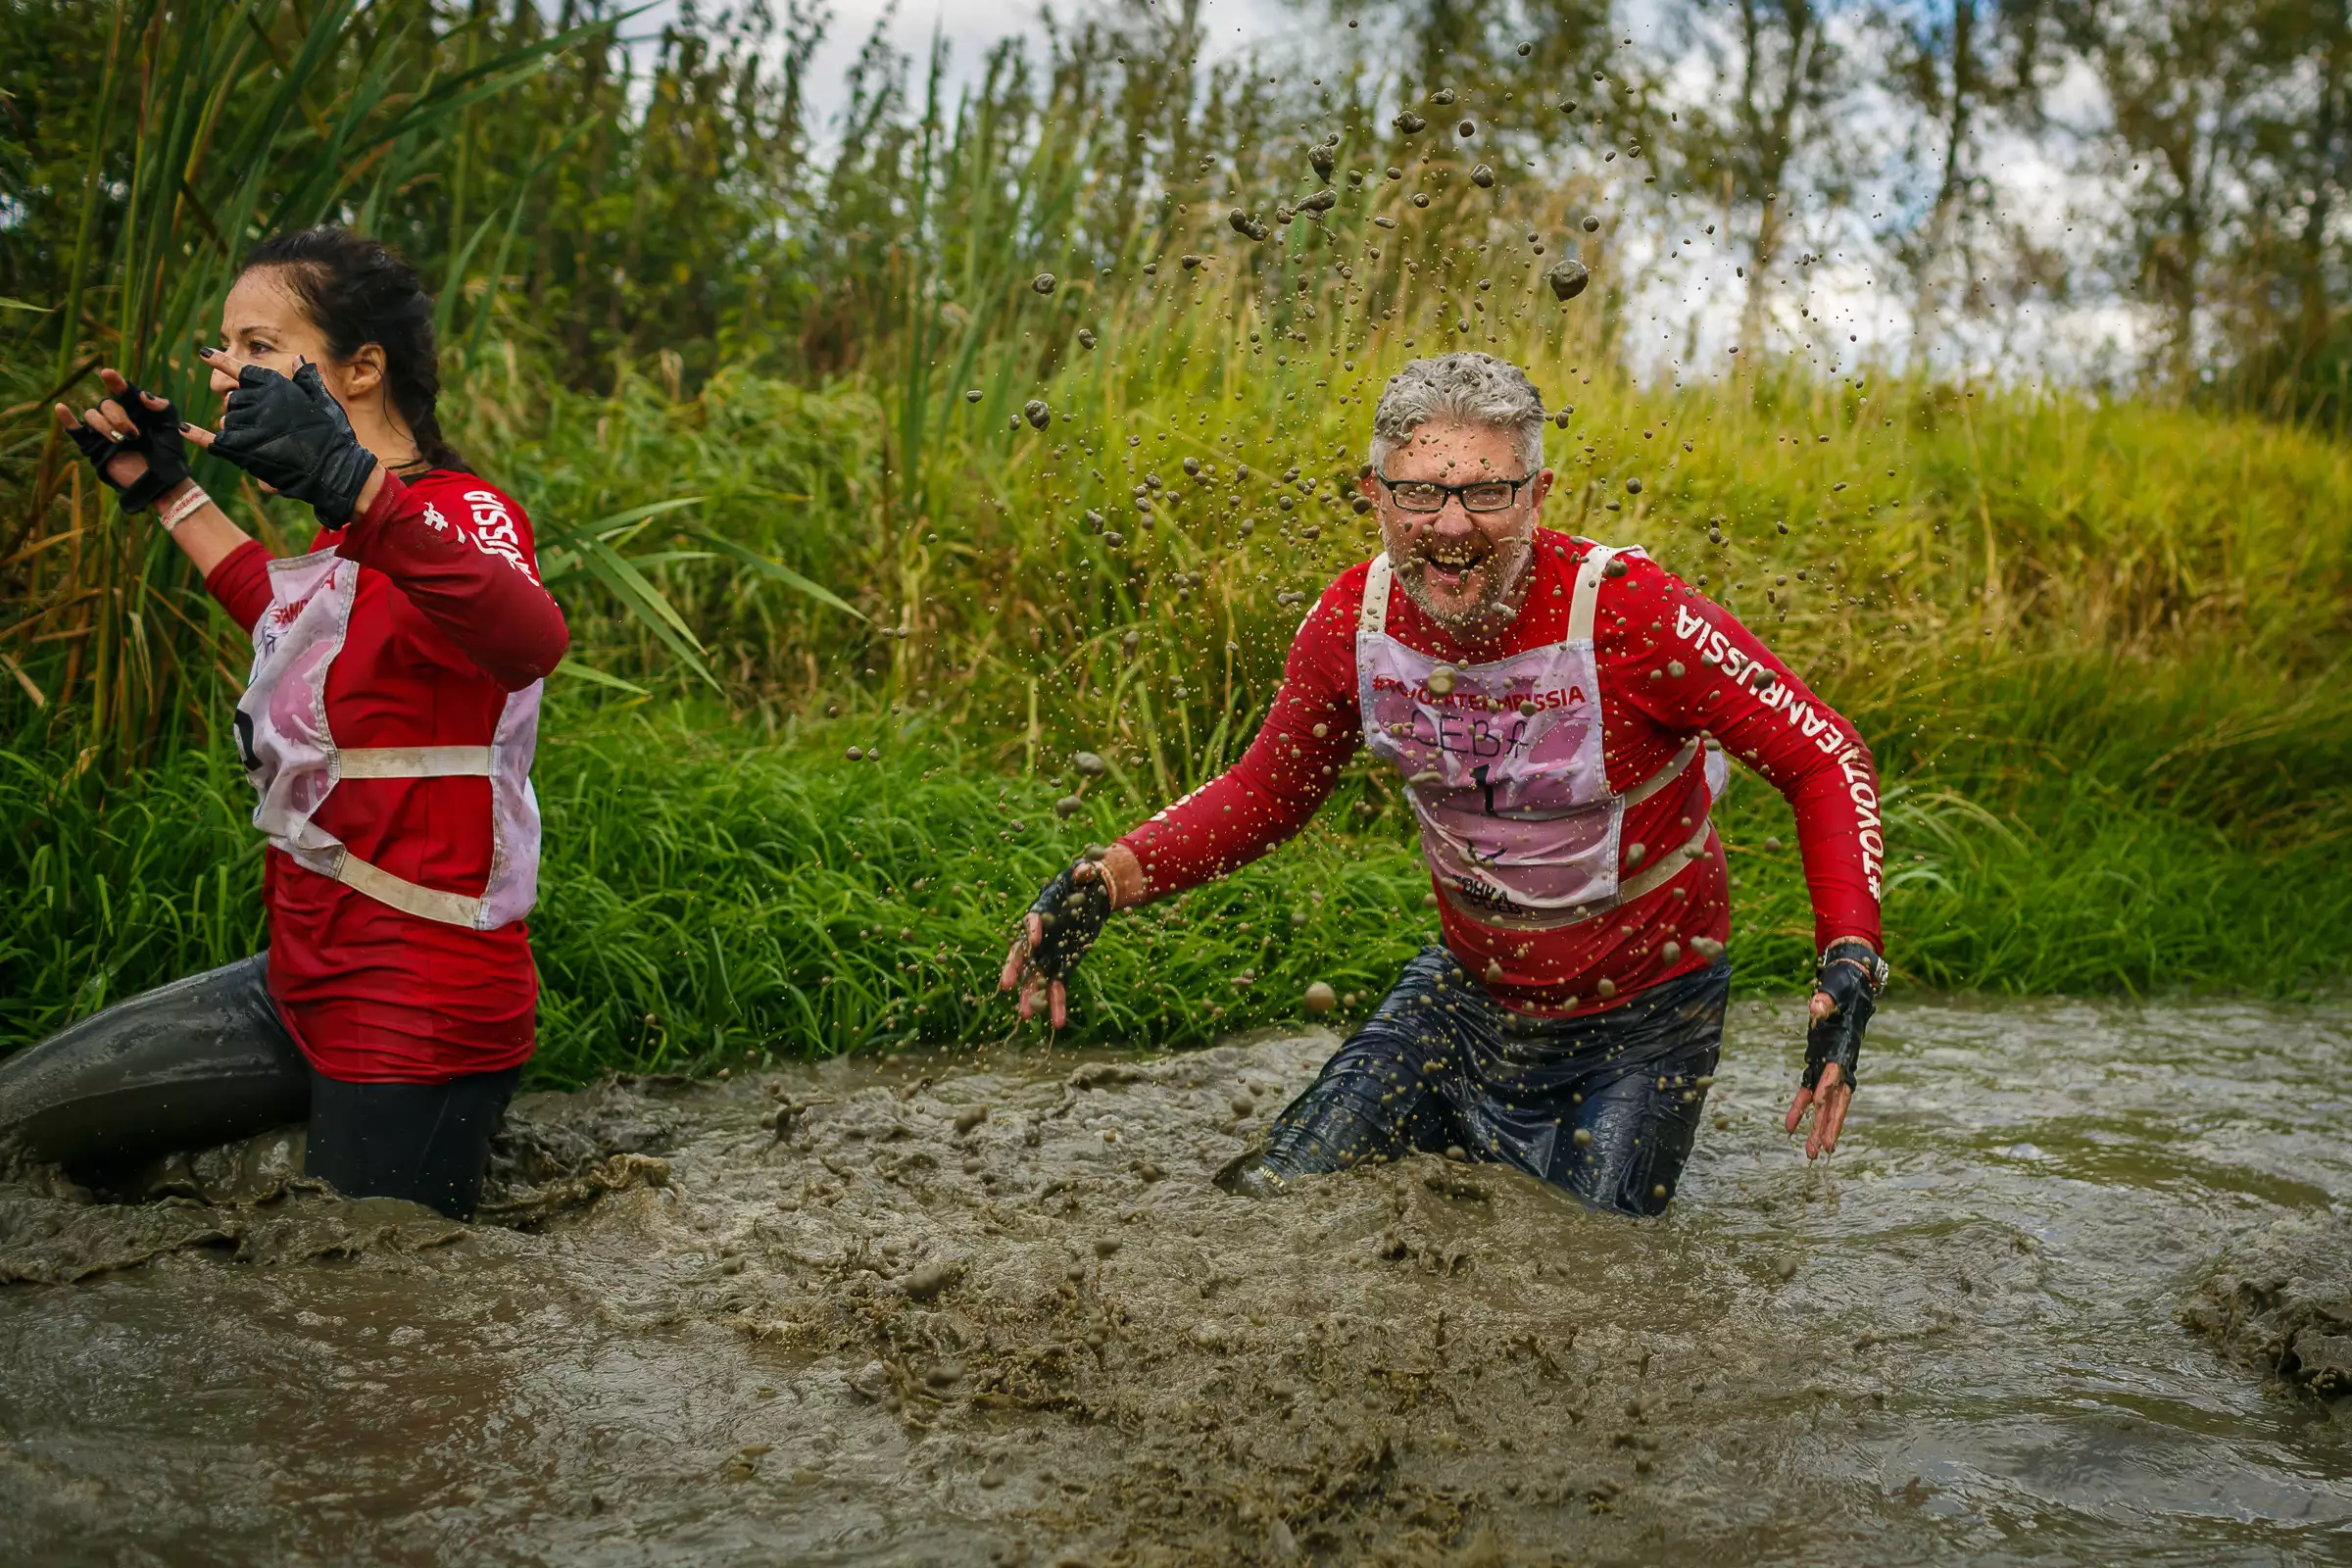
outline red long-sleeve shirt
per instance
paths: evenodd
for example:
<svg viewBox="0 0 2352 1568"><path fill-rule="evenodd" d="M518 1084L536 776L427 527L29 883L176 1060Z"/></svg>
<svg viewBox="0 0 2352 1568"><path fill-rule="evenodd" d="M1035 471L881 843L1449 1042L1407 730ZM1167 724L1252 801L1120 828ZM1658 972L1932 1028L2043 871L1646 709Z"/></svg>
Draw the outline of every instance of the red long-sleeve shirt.
<svg viewBox="0 0 2352 1568"><path fill-rule="evenodd" d="M1790 801L1820 943L1859 936L1877 947L1883 844L1874 761L1853 727L1814 695L1737 619L1652 561L1630 557L1625 576L1601 580L1594 613L1604 761L1611 788L1624 792L1665 767L1689 738L1705 730ZM1298 833L1315 812L1362 740L1354 636L1369 564L1361 564L1332 582L1301 625L1288 656L1284 682L1256 738L1235 767L1130 832L1122 841L1142 861L1150 896L1165 895L1230 872ZM1728 881L1720 841L1710 837L1707 851L1661 887L1604 915L1545 932L1515 932L1483 925L1441 900L1446 945L1505 1004L1535 1012L1592 1011L1710 961L1691 948L1692 937L1729 938ZM1539 529L1533 581L1515 622L1488 643L1458 641L1393 586L1387 632L1414 650L1459 664L1497 661L1565 639L1575 572L1590 542ZM1686 841L1709 804L1703 769L1695 765L1656 794L1628 808L1620 842L1659 852Z"/></svg>
<svg viewBox="0 0 2352 1568"><path fill-rule="evenodd" d="M372 508L341 529L322 530L314 545L362 564L347 637L328 673L325 701L330 729L341 747L489 745L508 695L552 671L568 645L563 613L537 578L531 527L519 506L474 474L436 470L406 484L388 473ZM534 1051L537 977L522 920L485 933L413 916L304 867L273 848L266 855L265 893L270 927L269 985L284 1019L311 1062L325 1076L346 1082L430 1082L520 1064ZM485 777L341 780L315 818L361 858L420 886L479 895L492 862L491 784ZM270 602L267 548L251 541L218 564L206 581L215 598L249 633Z"/></svg>

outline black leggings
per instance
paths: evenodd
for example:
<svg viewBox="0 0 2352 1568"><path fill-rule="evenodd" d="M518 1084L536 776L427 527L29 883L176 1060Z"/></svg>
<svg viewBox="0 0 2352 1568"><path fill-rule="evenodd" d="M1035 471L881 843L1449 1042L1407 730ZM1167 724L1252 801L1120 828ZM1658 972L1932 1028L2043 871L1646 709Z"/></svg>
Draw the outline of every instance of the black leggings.
<svg viewBox="0 0 2352 1568"><path fill-rule="evenodd" d="M1604 1012L1544 1020L1510 1012L1471 980L1448 952L1433 946L1415 957L1370 1018L1329 1060L1316 1082L1277 1117L1260 1162L1279 1177L1334 1170L1371 1157L1459 1148L1473 1160L1510 1163L1597 1206L1645 1216L1665 1209L1693 1143L1706 1093L1694 1080L1713 1073L1718 1057L1731 973L1728 959L1641 992Z"/></svg>
<svg viewBox="0 0 2352 1568"><path fill-rule="evenodd" d="M327 1078L311 1067L287 1033L266 986L267 954L131 997L0 1062L0 1136L33 1158L118 1170L176 1150L208 1147L307 1118L307 1170L350 1197L394 1197L425 1204L458 1219L470 1219L479 1201L490 1150L520 1069L464 1076L441 1083L347 1083Z"/></svg>

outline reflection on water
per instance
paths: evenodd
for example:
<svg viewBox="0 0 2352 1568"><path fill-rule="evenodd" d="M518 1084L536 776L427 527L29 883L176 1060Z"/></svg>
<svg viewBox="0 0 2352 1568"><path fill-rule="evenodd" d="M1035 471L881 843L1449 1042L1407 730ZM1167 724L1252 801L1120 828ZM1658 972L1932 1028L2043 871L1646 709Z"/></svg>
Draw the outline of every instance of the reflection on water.
<svg viewBox="0 0 2352 1568"><path fill-rule="evenodd" d="M649 1085L528 1102L518 1113L538 1148L626 1125L625 1157L654 1172L526 1232L483 1227L455 1241L310 1199L301 1225L342 1224L341 1246L286 1246L291 1210L148 1209L186 1235L147 1266L0 1291L0 1556L54 1562L378 1562L1517 1560L1853 1562L2352 1560L2352 1423L2273 1388L2180 1321L2213 1255L2289 1213L2323 1211L2352 1190L2341 1009L1900 1003L1882 1013L1846 1151L1811 1170L1776 1129L1798 1053L1793 1007L1742 1007L1676 1209L1660 1223L1590 1215L1517 1177L1422 1160L1332 1178L1274 1203L1226 1197L1206 1181L1309 1078L1331 1039L1270 1040L1139 1065L1031 1053L849 1064L695 1087ZM0 1207L0 1248L33 1256L72 1205L22 1194Z"/></svg>

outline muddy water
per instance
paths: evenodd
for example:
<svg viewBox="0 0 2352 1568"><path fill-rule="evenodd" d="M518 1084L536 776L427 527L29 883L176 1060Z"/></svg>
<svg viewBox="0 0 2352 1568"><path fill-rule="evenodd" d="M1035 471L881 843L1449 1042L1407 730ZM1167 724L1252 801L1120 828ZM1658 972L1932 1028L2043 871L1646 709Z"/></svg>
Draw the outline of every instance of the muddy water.
<svg viewBox="0 0 2352 1568"><path fill-rule="evenodd" d="M2352 1560L2352 1419L2264 1367L2310 1370L2352 1325L2352 1241L2329 1207L2352 1196L2351 1013L2245 1006L1905 1005L1883 1014L1847 1152L1811 1170L1776 1130L1794 1056L1792 1008L1740 1008L1691 1172L1662 1222L1590 1215L1521 1178L1426 1159L1331 1178L1278 1202L1230 1198L1209 1183L1328 1054L1331 1037L1261 1040L1152 1062L1006 1052L821 1067L699 1086L630 1083L520 1103L496 1224L462 1231L396 1204L347 1204L285 1183L282 1147L181 1171L146 1205L95 1204L39 1178L1 1195L0 1558L65 1563L380 1563L1513 1561L1875 1563Z"/></svg>

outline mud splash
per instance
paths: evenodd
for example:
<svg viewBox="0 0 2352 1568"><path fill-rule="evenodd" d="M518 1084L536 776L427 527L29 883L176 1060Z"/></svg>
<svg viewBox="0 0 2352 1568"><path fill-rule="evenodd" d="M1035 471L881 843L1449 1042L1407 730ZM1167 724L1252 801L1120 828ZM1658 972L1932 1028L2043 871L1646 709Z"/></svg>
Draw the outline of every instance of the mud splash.
<svg viewBox="0 0 2352 1568"><path fill-rule="evenodd" d="M1333 1047L1331 1036L1258 1040L1156 1061L1024 1053L844 1062L714 1084L627 1083L518 1102L485 1226L457 1228L311 1192L256 1149L205 1155L155 1201L106 1206L24 1182L0 1194L0 1264L30 1281L0 1292L0 1555L48 1561L944 1562L2109 1560L2162 1550L2205 1560L2337 1556L2352 1531L2352 1422L2237 1358L2333 1336L2324 1309L2278 1316L2285 1287L2345 1239L2328 1213L2352 1188L2340 1074L2352 1024L2340 1010L1909 1005L1886 1015L1852 1144L1832 1172L1806 1169L1776 1130L1795 1034L1788 1009L1740 1008L1691 1173L1661 1223L1590 1215L1522 1178L1425 1158L1329 1179L1272 1203L1230 1198L1211 1184Z"/></svg>

